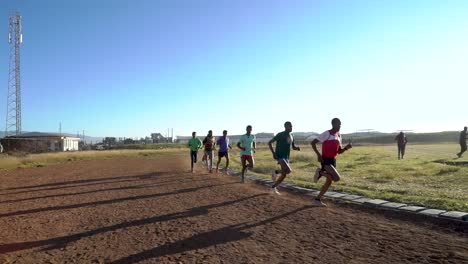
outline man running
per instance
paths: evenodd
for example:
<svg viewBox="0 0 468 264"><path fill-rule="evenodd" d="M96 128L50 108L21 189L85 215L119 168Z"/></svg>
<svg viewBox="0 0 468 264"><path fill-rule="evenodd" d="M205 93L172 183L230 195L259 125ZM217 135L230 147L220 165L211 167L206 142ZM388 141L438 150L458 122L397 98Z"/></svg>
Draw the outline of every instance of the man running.
<svg viewBox="0 0 468 264"><path fill-rule="evenodd" d="M239 142L237 143L237 147L242 150L241 151L242 176L242 183L246 182L245 181L245 172L248 168L252 169L254 165L254 162L253 153L255 153L256 145L256 138L255 136L251 134L252 128L251 124L246 127L246 134L242 135ZM249 164L247 166L247 160Z"/></svg>
<svg viewBox="0 0 468 264"><path fill-rule="evenodd" d="M213 153L215 148L216 142L211 129L210 131L209 129L208 134L203 141L204 149L204 153L207 164L208 169L210 173L212 173L213 157L214 154Z"/></svg>
<svg viewBox="0 0 468 264"><path fill-rule="evenodd" d="M326 181L321 190L319 194L314 200L315 203L321 206L327 206L322 200L323 195L327 192L333 181L339 181L341 177L336 169L336 158L337 154L341 154L352 147L351 143L342 148L341 144L342 140L339 131L341 127L341 121L337 118L333 118L331 124L332 122L332 129L324 132L311 142L312 147L318 158L318 160L321 164L322 168L317 168L314 177L314 182L317 182L321 176L326 176ZM318 142L322 143L322 154L319 153L316 146Z"/></svg>
<svg viewBox="0 0 468 264"><path fill-rule="evenodd" d="M462 155L467 149L467 145L466 141L467 139L467 128L465 125L464 129L460 133L459 143L461 148L461 151L456 155L460 158Z"/></svg>
<svg viewBox="0 0 468 264"><path fill-rule="evenodd" d="M190 147L191 165L191 172L194 173L194 163L198 162L197 161L198 150L202 148L202 142L200 139L196 138L196 132L192 132L192 138L189 140L188 145Z"/></svg>
<svg viewBox="0 0 468 264"><path fill-rule="evenodd" d="M232 149L231 145L229 143L229 139L227 136L227 130L224 130L223 132L223 136L218 138L217 143L218 147L219 145L218 155L218 159L216 167L216 173L218 173L219 165L221 161L221 160L224 156L226 159L225 173L228 174L229 160L229 149Z"/></svg>
<svg viewBox="0 0 468 264"><path fill-rule="evenodd" d="M292 145L293 150L300 151L300 147L296 147L292 133L292 123L288 121L284 123L285 131L279 133L271 139L268 143L270 149L273 155L273 157L278 163L281 167L281 170L275 170L272 174L272 180L275 182L272 186L272 191L277 194L280 194L277 187L285 178L287 174L291 173L291 168L289 164L290 150ZM276 142L276 146L275 150L273 150L272 142ZM277 174L281 173L281 175L277 180Z"/></svg>

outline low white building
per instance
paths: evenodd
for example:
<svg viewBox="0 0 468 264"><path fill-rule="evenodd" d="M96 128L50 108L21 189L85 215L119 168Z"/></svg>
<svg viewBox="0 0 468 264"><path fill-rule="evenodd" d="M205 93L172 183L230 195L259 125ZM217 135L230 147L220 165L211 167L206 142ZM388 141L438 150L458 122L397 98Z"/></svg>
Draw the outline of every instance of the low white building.
<svg viewBox="0 0 468 264"><path fill-rule="evenodd" d="M79 149L79 144L80 138L72 137L62 137L60 140L62 144L58 144L60 145L58 146L60 151L78 151Z"/></svg>
<svg viewBox="0 0 468 264"><path fill-rule="evenodd" d="M52 133L29 132L19 135L11 136L1 139L1 143L3 146L5 151L23 151L33 153L47 152L64 151L78 151L80 138L76 137L70 137Z"/></svg>

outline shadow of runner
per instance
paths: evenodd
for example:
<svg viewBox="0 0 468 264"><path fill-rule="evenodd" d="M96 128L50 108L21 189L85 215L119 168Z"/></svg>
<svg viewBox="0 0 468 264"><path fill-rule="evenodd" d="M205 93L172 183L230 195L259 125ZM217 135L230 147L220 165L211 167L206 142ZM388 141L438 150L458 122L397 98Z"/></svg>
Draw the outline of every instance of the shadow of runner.
<svg viewBox="0 0 468 264"><path fill-rule="evenodd" d="M28 193L44 191L57 190L73 188L79 187L90 186L95 186L99 184L109 184L127 182L131 182L143 180L148 179L145 175L127 176L117 177L112 177L117 179L115 180L110 180L100 181L88 183L80 184L81 183L70 185L69 185L54 187L44 188L40 189L26 190L14 192L4 193L0 194L0 196L9 195L19 194L24 193ZM120 178L122 180L116 180ZM130 179L125 179L125 178L129 178Z"/></svg>
<svg viewBox="0 0 468 264"><path fill-rule="evenodd" d="M440 160L434 160L433 162L447 165L463 167L468 167L468 161L456 161Z"/></svg>
<svg viewBox="0 0 468 264"><path fill-rule="evenodd" d="M124 179L120 180L112 181L99 182L82 184L70 185L68 186L52 187L40 189L30 190L17 191L17 192L4 193L0 194L0 196L10 195L14 195L18 194L27 193L37 192L46 191L58 190L74 188L79 187L91 186L95 186L99 184L109 184L126 182L130 182L139 181L139 179Z"/></svg>
<svg viewBox="0 0 468 264"><path fill-rule="evenodd" d="M78 195L95 193L107 191L129 190L134 189L139 189L152 188L170 185L178 184L182 183L198 181L198 182L203 181L208 181L212 179L200 179L196 180L192 179L188 179L186 180L179 180L167 181L156 184L144 184L132 186L122 187L108 188L88 191L82 192L71 193L61 194L50 195L34 197L20 199L0 201L0 204L9 203L14 203L18 202L34 200L50 198L62 197Z"/></svg>
<svg viewBox="0 0 468 264"><path fill-rule="evenodd" d="M139 253L111 262L113 264L123 264L139 262L145 260L178 253L209 247L215 245L222 244L242 240L251 236L252 233L243 232L241 226L246 223L240 223L242 224L233 225L195 235L189 238L172 243L164 245Z"/></svg>
<svg viewBox="0 0 468 264"><path fill-rule="evenodd" d="M84 207L88 206L92 206L110 204L128 201L166 196L185 193L192 192L203 189L208 188L225 185L238 184L238 183L234 182L230 183L217 184L191 188L183 189L171 192L146 195L128 197L116 199L84 203L61 206L32 209L14 212L4 214L0 214L0 218L21 215L37 213L49 211L54 211Z"/></svg>
<svg viewBox="0 0 468 264"><path fill-rule="evenodd" d="M175 213L159 216L126 222L111 226L99 228L81 233L65 236L44 240L27 242L13 243L0 245L0 254L4 254L6 253L38 247L49 246L43 250L49 250L64 247L66 244L74 242L83 238L106 232L114 231L120 229L155 223L160 222L174 220L181 218L196 217L196 216L208 214L209 210L212 209L239 203L250 199L267 195L265 194L258 194L234 200L192 208L187 211Z"/></svg>
<svg viewBox="0 0 468 264"><path fill-rule="evenodd" d="M8 188L3 189L0 191L11 190L30 189L46 187L75 184L86 183L115 180L133 178L145 179L154 177L158 177L165 174L169 173L171 172L154 172L150 173L141 175L131 175L123 176L111 177L92 179L81 180L69 181L52 183L37 185L24 186L20 187Z"/></svg>
<svg viewBox="0 0 468 264"><path fill-rule="evenodd" d="M242 232L244 230L269 223L307 209L316 207L314 206L304 206L295 210L255 223L249 224L246 222L239 224L229 226L195 235L186 239L164 245L148 250L113 261L112 264L121 264L134 263L153 258L199 249L209 247L214 245L223 244L244 239L249 237L253 234L251 233Z"/></svg>

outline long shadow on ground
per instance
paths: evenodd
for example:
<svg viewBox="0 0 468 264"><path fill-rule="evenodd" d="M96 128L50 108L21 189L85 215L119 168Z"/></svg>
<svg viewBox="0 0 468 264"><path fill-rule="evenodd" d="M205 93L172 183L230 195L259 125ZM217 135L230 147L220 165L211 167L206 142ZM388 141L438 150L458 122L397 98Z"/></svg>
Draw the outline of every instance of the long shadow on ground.
<svg viewBox="0 0 468 264"><path fill-rule="evenodd" d="M177 180L167 181L156 184L144 184L132 186L121 187L109 188L80 192L61 194L50 195L34 197L19 199L0 201L0 204L13 203L27 201L43 199L52 198L72 196L79 195L95 193L101 192L112 191L128 190L137 189L142 189L153 188L171 185L197 181L207 181L210 179L200 179L196 180L189 178L190 179Z"/></svg>
<svg viewBox="0 0 468 264"><path fill-rule="evenodd" d="M90 237L101 233L113 231L120 229L138 226L160 222L192 217L208 214L210 209L212 209L230 205L239 203L247 200L266 195L267 194L258 194L234 200L192 208L190 210L181 212L148 218L130 221L111 226L96 229L76 234L44 240L27 242L15 243L0 245L0 254L18 251L37 247L48 246L45 250L60 248L65 246L68 244L86 237Z"/></svg>
<svg viewBox="0 0 468 264"><path fill-rule="evenodd" d="M9 190L13 190L26 189L37 188L48 187L65 185L76 184L95 182L114 180L125 179L131 179L136 178L143 179L155 177L158 177L165 174L170 173L168 172L154 172L150 173L141 175L129 175L125 176L109 177L93 179L89 179L70 181L58 182L38 185L34 185L24 186L20 187L6 188L0 191Z"/></svg>
<svg viewBox="0 0 468 264"><path fill-rule="evenodd" d="M464 167L468 167L468 161L456 161L440 160L434 160L433 162L447 165L456 166Z"/></svg>
<svg viewBox="0 0 468 264"><path fill-rule="evenodd" d="M128 176L113 177L105 178L107 180L93 180L95 179L88 180L72 181L68 183L64 182L65 183L51 184L56 187L42 188L47 186L49 184L39 185L31 187L34 190L25 190L21 191L4 193L0 194L0 196L18 194L36 192L55 190L67 189L72 188L90 186L95 186L99 184L110 184L117 183L138 181L147 179L152 178L151 175L155 175L153 172L148 174ZM30 187L20 187L17 189L24 189ZM110 179L114 177L114 180ZM84 182L87 181L87 183Z"/></svg>
<svg viewBox="0 0 468 264"><path fill-rule="evenodd" d="M247 222L229 226L195 235L186 239L164 245L129 256L120 259L111 263L116 264L134 263L153 258L199 249L244 239L250 237L252 233L243 232L245 230L272 222L304 210L310 208L314 208L314 206L305 206L289 212L255 223L248 224Z"/></svg>
<svg viewBox="0 0 468 264"><path fill-rule="evenodd" d="M116 199L107 200L77 204L68 205L42 208L32 209L14 212L4 214L0 214L0 218L13 216L30 214L43 212L50 211L54 211L84 207L89 206L103 205L135 200L159 197L185 193L192 192L203 189L209 188L226 185L236 184L238 183L224 183L222 184L217 184L183 189L171 192L137 196L128 197Z"/></svg>

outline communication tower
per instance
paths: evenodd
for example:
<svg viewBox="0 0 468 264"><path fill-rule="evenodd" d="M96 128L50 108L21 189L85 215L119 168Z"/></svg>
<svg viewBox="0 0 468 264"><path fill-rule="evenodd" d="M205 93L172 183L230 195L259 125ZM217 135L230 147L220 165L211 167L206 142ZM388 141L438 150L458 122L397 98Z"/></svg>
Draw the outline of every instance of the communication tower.
<svg viewBox="0 0 468 264"><path fill-rule="evenodd" d="M20 47L22 42L21 16L18 11L15 15L9 17L9 35L8 39L10 47L9 62L8 88L7 103L7 112L6 121L5 136L20 135L21 133L21 95L20 72Z"/></svg>

